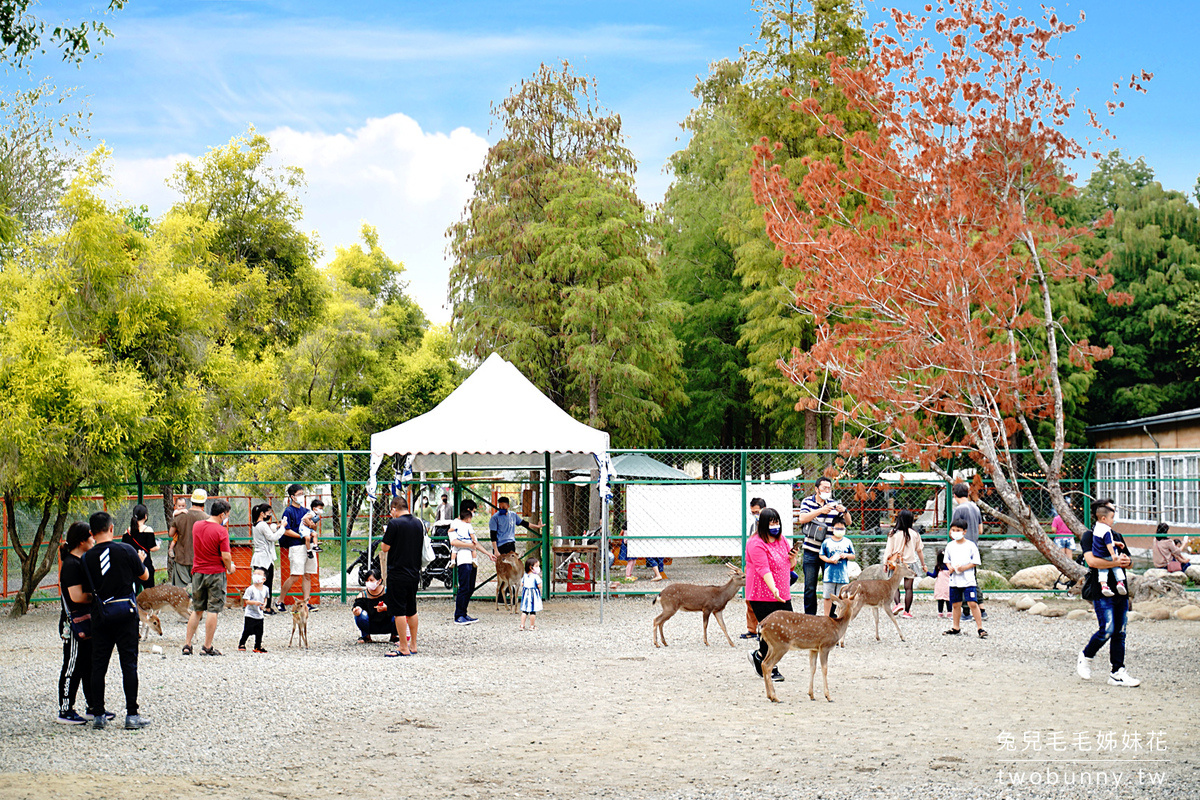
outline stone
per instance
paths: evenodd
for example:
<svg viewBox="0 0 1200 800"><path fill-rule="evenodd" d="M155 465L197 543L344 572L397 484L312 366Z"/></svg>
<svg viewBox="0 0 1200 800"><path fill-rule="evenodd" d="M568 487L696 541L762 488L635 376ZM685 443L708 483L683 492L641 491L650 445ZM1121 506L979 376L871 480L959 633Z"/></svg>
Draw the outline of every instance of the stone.
<svg viewBox="0 0 1200 800"><path fill-rule="evenodd" d="M993 570L977 569L976 574L978 585L982 588L995 591L1007 589L1011 588L1010 581L1002 574Z"/></svg>
<svg viewBox="0 0 1200 800"><path fill-rule="evenodd" d="M1131 575L1127 582L1132 600L1139 603L1160 598L1171 598L1182 599L1186 593L1180 584L1171 581L1144 575Z"/></svg>
<svg viewBox="0 0 1200 800"><path fill-rule="evenodd" d="M934 590L936 582L934 578L924 577L916 581L914 585L916 589L925 590Z"/></svg>
<svg viewBox="0 0 1200 800"><path fill-rule="evenodd" d="M1159 621L1171 618L1171 610L1164 606L1157 604L1143 604L1139 606L1138 611L1144 618Z"/></svg>
<svg viewBox="0 0 1200 800"><path fill-rule="evenodd" d="M1013 608L1019 611L1025 611L1029 609L1037 602L1032 597L1026 596L1019 596L1010 601Z"/></svg>
<svg viewBox="0 0 1200 800"><path fill-rule="evenodd" d="M1094 613L1085 609L1073 609L1067 613L1067 619L1071 620L1090 619L1094 618Z"/></svg>
<svg viewBox="0 0 1200 800"><path fill-rule="evenodd" d="M1143 615L1137 611L1129 611L1127 614L1127 621L1130 622L1137 621L1143 619Z"/></svg>
<svg viewBox="0 0 1200 800"><path fill-rule="evenodd" d="M1187 605L1176 609L1173 615L1176 619L1194 621L1200 621L1200 606L1194 605Z"/></svg>
<svg viewBox="0 0 1200 800"><path fill-rule="evenodd" d="M1042 615L1048 608L1045 603L1038 601L1026 610L1031 615Z"/></svg>
<svg viewBox="0 0 1200 800"><path fill-rule="evenodd" d="M845 564L846 570L847 580L852 581L860 577L863 570L856 562L850 561Z"/></svg>
<svg viewBox="0 0 1200 800"><path fill-rule="evenodd" d="M1013 588L1024 589L1036 589L1051 590L1061 574L1057 567L1050 564L1046 564L1023 569L1013 575L1009 582Z"/></svg>
<svg viewBox="0 0 1200 800"><path fill-rule="evenodd" d="M1187 584L1188 576L1183 572L1171 573L1164 569L1159 569L1155 568L1146 570L1143 574L1143 577L1150 578L1156 578L1170 581L1181 584Z"/></svg>
<svg viewBox="0 0 1200 800"><path fill-rule="evenodd" d="M1061 607L1049 606L1042 611L1041 616L1050 618L1065 617L1067 614L1067 610Z"/></svg>
<svg viewBox="0 0 1200 800"><path fill-rule="evenodd" d="M1184 572L1194 583L1200 584L1200 565L1193 565L1186 568Z"/></svg>

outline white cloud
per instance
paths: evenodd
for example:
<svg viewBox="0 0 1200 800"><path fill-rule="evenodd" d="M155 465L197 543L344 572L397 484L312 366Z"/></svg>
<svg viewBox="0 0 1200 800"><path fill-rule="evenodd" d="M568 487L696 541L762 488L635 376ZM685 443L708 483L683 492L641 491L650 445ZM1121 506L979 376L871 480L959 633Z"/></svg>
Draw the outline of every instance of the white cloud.
<svg viewBox="0 0 1200 800"><path fill-rule="evenodd" d="M303 199L305 229L317 231L329 260L337 247L356 243L363 221L378 227L381 246L394 259L405 262L410 293L434 322L445 322L450 315L445 303L449 264L445 259L445 230L459 217L472 189L467 178L480 168L489 145L485 139L465 127L448 133L425 132L414 119L399 113L368 121L360 127L336 134L298 131L285 126L267 133L279 163L303 168L308 187ZM176 198L163 182L179 162L191 156L181 154L159 158L114 160L114 185L127 203L146 203L154 214L162 214Z"/></svg>

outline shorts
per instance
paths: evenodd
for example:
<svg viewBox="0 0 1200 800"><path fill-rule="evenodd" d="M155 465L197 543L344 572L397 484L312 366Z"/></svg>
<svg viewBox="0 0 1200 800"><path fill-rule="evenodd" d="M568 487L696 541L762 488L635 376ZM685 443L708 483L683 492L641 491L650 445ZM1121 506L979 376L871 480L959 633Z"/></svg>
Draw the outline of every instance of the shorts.
<svg viewBox="0 0 1200 800"><path fill-rule="evenodd" d="M417 581L405 579L397 580L389 579L387 592L385 596L389 614L396 616L411 617L417 614L416 598L417 594Z"/></svg>
<svg viewBox="0 0 1200 800"><path fill-rule="evenodd" d="M961 587L949 586L950 598L952 604L963 602L970 603L979 601L979 591L977 586L973 586Z"/></svg>
<svg viewBox="0 0 1200 800"><path fill-rule="evenodd" d="M509 542L507 543L497 545L497 552L500 554L515 553L516 549L516 542Z"/></svg>
<svg viewBox="0 0 1200 800"><path fill-rule="evenodd" d="M305 574L318 574L318 564L316 556L309 558L304 544L299 544L288 548L288 554L290 571L289 576L297 576Z"/></svg>
<svg viewBox="0 0 1200 800"><path fill-rule="evenodd" d="M824 582L823 587L823 599L832 599L837 596L839 590L848 584L844 583Z"/></svg>
<svg viewBox="0 0 1200 800"><path fill-rule="evenodd" d="M1057 546L1063 549L1073 549L1074 545L1074 537L1058 537L1054 540Z"/></svg>
<svg viewBox="0 0 1200 800"><path fill-rule="evenodd" d="M168 582L172 585L186 589L190 588L192 579L192 570L191 565L184 565L177 562L171 561L168 567Z"/></svg>
<svg viewBox="0 0 1200 800"><path fill-rule="evenodd" d="M226 573L213 574L193 573L191 586L192 602L192 610L196 612L219 613L224 610L226 601Z"/></svg>

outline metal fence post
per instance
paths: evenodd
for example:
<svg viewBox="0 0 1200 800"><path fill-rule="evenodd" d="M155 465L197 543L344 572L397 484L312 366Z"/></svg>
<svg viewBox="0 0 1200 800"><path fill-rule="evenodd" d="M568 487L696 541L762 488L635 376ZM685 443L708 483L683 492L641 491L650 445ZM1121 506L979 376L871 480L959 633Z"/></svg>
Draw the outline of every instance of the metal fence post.
<svg viewBox="0 0 1200 800"><path fill-rule="evenodd" d="M747 453L742 449L739 453L739 477L741 484L741 542L742 564L743 572L746 568L745 557L747 542L748 520L748 491L746 470L747 464ZM745 586L741 592L745 597Z"/></svg>
<svg viewBox="0 0 1200 800"><path fill-rule="evenodd" d="M347 558L348 536L347 526L348 522L348 511L347 507L348 497L344 459L344 453L338 452L338 467L340 487L340 505L341 517L340 522L341 556L341 599L344 604L347 598Z"/></svg>
<svg viewBox="0 0 1200 800"><path fill-rule="evenodd" d="M542 529L542 556L543 584L546 588L546 597L551 598L553 589L553 573L550 518L551 476L551 454L546 451L543 476Z"/></svg>

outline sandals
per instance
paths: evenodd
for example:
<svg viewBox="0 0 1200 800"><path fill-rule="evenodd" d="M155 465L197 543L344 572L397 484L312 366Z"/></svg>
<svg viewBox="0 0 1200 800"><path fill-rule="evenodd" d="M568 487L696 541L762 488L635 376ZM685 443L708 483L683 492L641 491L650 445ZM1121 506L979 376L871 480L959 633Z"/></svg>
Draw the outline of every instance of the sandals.
<svg viewBox="0 0 1200 800"><path fill-rule="evenodd" d="M943 632L943 635L959 635L963 632L958 628L952 628Z"/></svg>
<svg viewBox="0 0 1200 800"><path fill-rule="evenodd" d="M223 656L223 653L216 649L215 646L211 647L203 647L202 645L200 652L201 656Z"/></svg>
<svg viewBox="0 0 1200 800"><path fill-rule="evenodd" d="M978 629L978 635L980 639L987 639L988 635L987 631L981 628L982 629Z"/></svg>
<svg viewBox="0 0 1200 800"><path fill-rule="evenodd" d="M361 637L356 640L355 644L365 644L372 643L372 640L366 639Z"/></svg>
<svg viewBox="0 0 1200 800"><path fill-rule="evenodd" d="M384 654L387 658L404 657L408 657L412 655L411 653L404 653L398 650L392 650Z"/></svg>
<svg viewBox="0 0 1200 800"><path fill-rule="evenodd" d="M182 655L187 656L191 656L193 653L193 649L191 645L186 645L182 647Z"/></svg>

